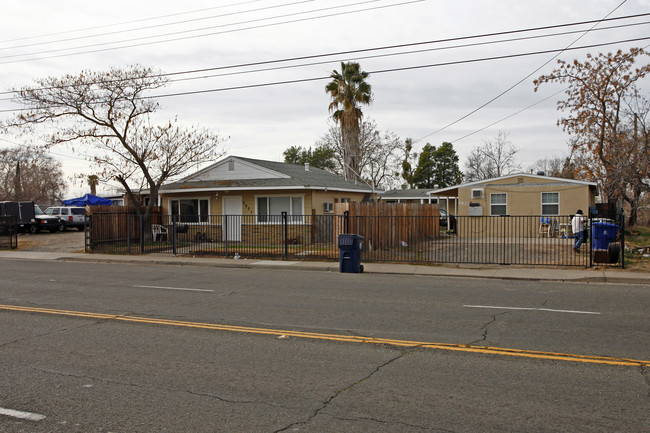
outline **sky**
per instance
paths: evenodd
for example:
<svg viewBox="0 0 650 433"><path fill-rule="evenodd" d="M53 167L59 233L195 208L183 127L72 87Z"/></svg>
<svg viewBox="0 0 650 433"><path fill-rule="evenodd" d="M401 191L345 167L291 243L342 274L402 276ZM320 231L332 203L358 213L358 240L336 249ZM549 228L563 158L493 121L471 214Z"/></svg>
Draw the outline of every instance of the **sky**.
<svg viewBox="0 0 650 433"><path fill-rule="evenodd" d="M185 124L208 128L224 138L223 147L227 155L282 161L282 152L290 146L310 147L327 132L330 119L329 98L324 89L330 74L343 61L358 61L366 72L374 94L372 105L363 108L364 119L376 122L378 128L415 141L416 152L428 143L452 142L462 165L473 148L505 131L518 152L524 170L539 159L566 156L568 137L556 123L562 115L555 107L562 95L563 85L547 84L534 93L533 79L554 69L557 60L584 60L587 53L606 52L650 45L650 16L529 31L536 28L650 13L650 0L541 0L456 1L430 0L316 0L134 1L114 0L110 2L21 0L3 3L0 19L0 93L31 84L35 79L138 64L177 74L166 88L150 94L161 96L156 120L178 119ZM92 174L87 162L70 148L61 145L51 150L51 156L61 162L69 185L65 199L89 192L75 177ZM19 106L12 102L9 93L0 94L0 119L9 119ZM0 134L0 149L24 142L20 136ZM99 193L111 194L117 183L100 183Z"/></svg>

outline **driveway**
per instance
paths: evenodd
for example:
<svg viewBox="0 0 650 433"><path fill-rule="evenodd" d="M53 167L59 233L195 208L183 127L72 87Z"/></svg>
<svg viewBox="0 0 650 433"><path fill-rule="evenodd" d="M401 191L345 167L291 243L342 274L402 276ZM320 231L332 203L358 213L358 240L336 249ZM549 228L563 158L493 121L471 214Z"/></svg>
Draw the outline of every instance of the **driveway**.
<svg viewBox="0 0 650 433"><path fill-rule="evenodd" d="M25 251L58 252L78 252L84 250L84 231L71 230L64 232L54 232L56 233L42 232L37 234L23 233L18 235L18 251Z"/></svg>

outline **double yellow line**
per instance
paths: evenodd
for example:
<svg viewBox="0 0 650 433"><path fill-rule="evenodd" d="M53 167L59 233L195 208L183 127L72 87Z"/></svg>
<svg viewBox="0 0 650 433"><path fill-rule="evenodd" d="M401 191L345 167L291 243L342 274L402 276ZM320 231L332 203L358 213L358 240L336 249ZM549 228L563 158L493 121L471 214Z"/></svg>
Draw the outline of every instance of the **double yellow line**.
<svg viewBox="0 0 650 433"><path fill-rule="evenodd" d="M334 341L352 343L361 343L413 348L432 349L517 357L600 364L623 366L650 367L650 361L611 357L607 357L512 349L493 347L481 347L465 345L437 343L343 335L305 332L264 328L246 327L150 318L127 315L113 315L97 313L7 305L0 305L0 310L35 313L118 321L136 323L150 324L202 329L277 336L283 338L290 337Z"/></svg>

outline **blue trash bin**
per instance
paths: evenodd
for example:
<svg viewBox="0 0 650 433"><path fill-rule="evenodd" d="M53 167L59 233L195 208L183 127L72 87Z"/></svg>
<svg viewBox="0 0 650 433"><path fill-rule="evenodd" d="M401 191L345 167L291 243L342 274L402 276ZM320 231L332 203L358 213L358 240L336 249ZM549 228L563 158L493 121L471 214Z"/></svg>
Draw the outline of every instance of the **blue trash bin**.
<svg viewBox="0 0 650 433"><path fill-rule="evenodd" d="M361 265L361 253L364 237L354 234L340 234L338 237L338 244L340 252L339 257L339 267L341 273L363 273L363 265Z"/></svg>
<svg viewBox="0 0 650 433"><path fill-rule="evenodd" d="M610 243L615 241L620 227L615 224L603 222L593 222L592 225L592 249L597 250L607 250Z"/></svg>

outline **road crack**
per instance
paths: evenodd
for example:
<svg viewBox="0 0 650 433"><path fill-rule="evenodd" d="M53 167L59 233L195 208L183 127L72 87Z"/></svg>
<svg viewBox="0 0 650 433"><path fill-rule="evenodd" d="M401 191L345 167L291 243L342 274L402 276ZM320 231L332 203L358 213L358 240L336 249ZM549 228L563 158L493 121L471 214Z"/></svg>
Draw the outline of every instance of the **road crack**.
<svg viewBox="0 0 650 433"><path fill-rule="evenodd" d="M374 370L364 377L347 386L336 391L315 410L308 416L306 420L292 423L287 426L273 432L274 433L278 433L286 431L295 427L307 424L322 412L339 396L343 393L350 390L368 380L382 369L402 358L409 352L405 351L400 351L399 355L396 356L377 366Z"/></svg>
<svg viewBox="0 0 650 433"><path fill-rule="evenodd" d="M379 424L400 426L419 429L423 431L426 431L442 433L455 433L453 430L443 429L432 427L423 426L412 424L396 421L388 421L374 418L366 417L345 418L341 417L330 417L342 421L355 421L364 420L378 423Z"/></svg>
<svg viewBox="0 0 650 433"><path fill-rule="evenodd" d="M492 341L488 340L488 335L490 330L492 326L496 324L499 316L509 315L512 313L508 311L509 312L504 312L500 313L490 316L491 320L485 323L481 328L483 332L481 338L477 340L471 342L467 344L467 346L480 345L483 343L488 343L488 347L492 345Z"/></svg>
<svg viewBox="0 0 650 433"><path fill-rule="evenodd" d="M263 401L249 400L234 400L222 397L215 394L200 392L184 389L164 387L128 382L118 381L99 377L84 375L78 375L49 370L34 369L42 373L54 375L62 377L86 380L91 381L100 382L105 384L123 386L134 388L187 394L199 397L204 397L214 399L227 404L237 404L260 405L277 408L290 409L296 409Z"/></svg>

